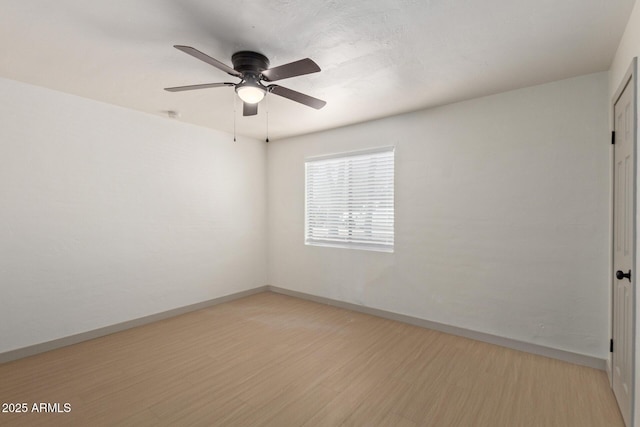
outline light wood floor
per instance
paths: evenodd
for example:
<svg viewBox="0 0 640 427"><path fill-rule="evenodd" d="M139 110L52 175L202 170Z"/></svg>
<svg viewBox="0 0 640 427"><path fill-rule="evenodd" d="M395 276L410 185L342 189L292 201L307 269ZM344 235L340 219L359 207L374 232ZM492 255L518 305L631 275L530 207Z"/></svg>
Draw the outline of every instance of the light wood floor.
<svg viewBox="0 0 640 427"><path fill-rule="evenodd" d="M604 372L375 317L271 293L264 293L6 364L0 365L0 402L71 403L71 413L0 414L0 426L55 425L97 426L102 425L141 426L149 425L314 426L366 426L624 426Z"/></svg>

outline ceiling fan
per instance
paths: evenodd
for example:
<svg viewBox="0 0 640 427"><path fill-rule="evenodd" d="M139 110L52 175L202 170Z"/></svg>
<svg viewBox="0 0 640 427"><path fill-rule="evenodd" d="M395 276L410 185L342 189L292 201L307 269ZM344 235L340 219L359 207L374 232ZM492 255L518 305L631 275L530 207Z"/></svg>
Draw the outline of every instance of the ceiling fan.
<svg viewBox="0 0 640 427"><path fill-rule="evenodd" d="M223 82L165 88L165 90L172 92L228 86L233 86L236 92L243 102L243 116L249 116L256 115L258 111L258 104L265 96L267 92L298 102L316 109L320 109L325 106L327 102L276 84L263 85L262 82L271 82L321 71L319 66L313 61L307 58L272 68L269 68L269 59L262 54L250 51L240 51L233 54L231 59L233 68L209 56L190 46L175 45L174 47L231 75L241 79L239 83Z"/></svg>

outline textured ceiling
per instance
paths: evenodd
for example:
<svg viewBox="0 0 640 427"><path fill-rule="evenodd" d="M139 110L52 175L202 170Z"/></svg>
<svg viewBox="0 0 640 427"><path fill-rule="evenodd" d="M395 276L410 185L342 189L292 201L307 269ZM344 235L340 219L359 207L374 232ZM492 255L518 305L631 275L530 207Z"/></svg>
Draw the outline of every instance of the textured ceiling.
<svg viewBox="0 0 640 427"><path fill-rule="evenodd" d="M182 121L233 133L235 93L228 87L176 93L164 92L163 87L235 80L223 72L171 47L175 44L190 45L231 66L230 56L238 50L253 50L265 54L274 66L309 57L319 64L322 72L284 80L277 83L327 101L326 108L319 111L274 95L268 97L269 135L273 139L315 131L608 69L635 0L341 0L245 0L227 1L183 0L2 0L0 19L0 76L167 117L167 110L177 110ZM266 101L262 101L257 117L241 117L241 103L237 102L237 134L264 139L267 125Z"/></svg>

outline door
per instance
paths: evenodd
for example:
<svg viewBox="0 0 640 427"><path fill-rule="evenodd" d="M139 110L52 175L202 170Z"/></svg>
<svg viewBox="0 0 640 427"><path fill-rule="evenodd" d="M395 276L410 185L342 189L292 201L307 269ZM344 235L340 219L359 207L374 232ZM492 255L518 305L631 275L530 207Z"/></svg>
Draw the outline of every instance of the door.
<svg viewBox="0 0 640 427"><path fill-rule="evenodd" d="M634 120L634 82L632 78L627 83L620 96L614 105L614 128L615 134L614 157L614 186L613 229L614 233L613 244L614 251L613 258L614 273L613 284L613 335L612 380L613 390L627 426L631 426L631 419L633 376L633 341L634 299L633 294L636 273L633 269L634 253L635 215L635 176L634 135L635 131Z"/></svg>

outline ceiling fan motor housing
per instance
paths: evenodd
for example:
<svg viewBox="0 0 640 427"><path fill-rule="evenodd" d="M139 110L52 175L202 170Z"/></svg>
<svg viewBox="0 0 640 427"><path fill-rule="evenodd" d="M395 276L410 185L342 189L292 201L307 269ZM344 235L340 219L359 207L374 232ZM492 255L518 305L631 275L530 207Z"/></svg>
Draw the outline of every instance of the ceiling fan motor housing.
<svg viewBox="0 0 640 427"><path fill-rule="evenodd" d="M250 51L241 51L233 54L232 57L233 68L237 71L243 74L247 73L250 74L258 75L263 71L269 68L269 59L262 54Z"/></svg>

